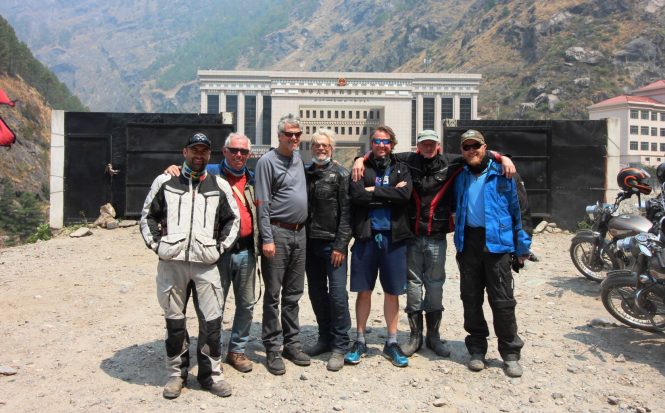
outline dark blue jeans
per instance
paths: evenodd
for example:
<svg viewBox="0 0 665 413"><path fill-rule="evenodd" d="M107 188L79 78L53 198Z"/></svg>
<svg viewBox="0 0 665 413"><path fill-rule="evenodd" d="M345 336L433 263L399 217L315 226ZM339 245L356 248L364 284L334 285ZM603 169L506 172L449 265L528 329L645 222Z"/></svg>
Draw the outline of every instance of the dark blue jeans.
<svg viewBox="0 0 665 413"><path fill-rule="evenodd" d="M347 283L347 261L346 257L339 267L334 267L331 262L331 257L333 241L309 238L307 241L306 272L308 284L308 293L319 328L319 341L328 342L334 352L347 353L350 341L348 333L351 327L351 321L348 302Z"/></svg>

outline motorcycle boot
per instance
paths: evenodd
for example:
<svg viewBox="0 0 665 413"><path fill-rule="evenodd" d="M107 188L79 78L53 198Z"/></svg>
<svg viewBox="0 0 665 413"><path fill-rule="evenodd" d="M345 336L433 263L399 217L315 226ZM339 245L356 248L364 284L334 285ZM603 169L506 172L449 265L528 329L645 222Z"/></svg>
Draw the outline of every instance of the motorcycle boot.
<svg viewBox="0 0 665 413"><path fill-rule="evenodd" d="M423 316L422 311L413 312L407 313L411 332L408 343L402 346L400 346L404 355L408 357L412 356L416 352L420 349L423 343Z"/></svg>
<svg viewBox="0 0 665 413"><path fill-rule="evenodd" d="M441 341L439 329L442 318L442 310L427 312L425 314L427 329L425 343L427 347L435 352L440 357L450 357L450 351L443 340Z"/></svg>

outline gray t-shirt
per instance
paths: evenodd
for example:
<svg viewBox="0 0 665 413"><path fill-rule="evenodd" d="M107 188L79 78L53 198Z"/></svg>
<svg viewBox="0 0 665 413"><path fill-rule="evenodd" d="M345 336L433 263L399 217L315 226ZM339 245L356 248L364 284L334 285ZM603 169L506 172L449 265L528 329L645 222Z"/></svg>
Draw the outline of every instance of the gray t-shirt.
<svg viewBox="0 0 665 413"><path fill-rule="evenodd" d="M292 157L286 157L279 154L275 149L260 157L256 167L255 178L255 185L259 223L259 227L261 238L264 243L273 243L273 238L270 221L274 220L286 223L295 224L305 223L307 216L307 199L306 180L303 162L298 153L294 152Z"/></svg>

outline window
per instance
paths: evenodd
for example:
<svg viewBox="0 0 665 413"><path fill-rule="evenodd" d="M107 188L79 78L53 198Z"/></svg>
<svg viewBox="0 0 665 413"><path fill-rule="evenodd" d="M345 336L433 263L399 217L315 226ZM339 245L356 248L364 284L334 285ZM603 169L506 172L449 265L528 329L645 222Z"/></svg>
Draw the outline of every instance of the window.
<svg viewBox="0 0 665 413"><path fill-rule="evenodd" d="M363 127L362 132L363 135L367 135L367 127Z"/></svg>
<svg viewBox="0 0 665 413"><path fill-rule="evenodd" d="M657 136L658 131L657 128L653 127L651 129L651 136Z"/></svg>
<svg viewBox="0 0 665 413"><path fill-rule="evenodd" d="M248 95L245 97L244 108L245 113L244 122L244 131L245 135L249 137L252 144L256 144L256 95Z"/></svg>
<svg viewBox="0 0 665 413"><path fill-rule="evenodd" d="M306 110L306 118L310 118L310 110Z"/></svg>
<svg viewBox="0 0 665 413"><path fill-rule="evenodd" d="M649 127L643 126L640 129L640 134L643 135L649 135Z"/></svg>
<svg viewBox="0 0 665 413"><path fill-rule="evenodd" d="M207 108L207 112L205 113L211 114L215 114L219 113L219 95L208 95Z"/></svg>
<svg viewBox="0 0 665 413"><path fill-rule="evenodd" d="M367 119L367 111L363 111L363 119Z"/></svg>
<svg viewBox="0 0 665 413"><path fill-rule="evenodd" d="M356 127L356 135L360 135L360 127Z"/></svg>
<svg viewBox="0 0 665 413"><path fill-rule="evenodd" d="M661 112L660 115L660 121L665 121L665 112Z"/></svg>
<svg viewBox="0 0 665 413"><path fill-rule="evenodd" d="M320 118L324 118L324 111L322 110L320 110Z"/></svg>
<svg viewBox="0 0 665 413"><path fill-rule="evenodd" d="M649 143L647 142L640 142L640 150L647 151L649 148Z"/></svg>
<svg viewBox="0 0 665 413"><path fill-rule="evenodd" d="M416 99L412 99L411 104L411 146L416 146L417 144L416 139L417 141L416 130L417 108L417 104Z"/></svg>
<svg viewBox="0 0 665 413"><path fill-rule="evenodd" d="M434 98L423 98L423 129L434 129L435 125L434 116Z"/></svg>
<svg viewBox="0 0 665 413"><path fill-rule="evenodd" d="M656 152L658 150L658 146L657 143L651 143L651 150L652 152Z"/></svg>
<svg viewBox="0 0 665 413"><path fill-rule="evenodd" d="M302 118L303 118L303 110L300 110L299 113L299 117Z"/></svg>
<svg viewBox="0 0 665 413"><path fill-rule="evenodd" d="M630 125L630 134L635 135L637 135L639 133L639 129L637 125Z"/></svg>
<svg viewBox="0 0 665 413"><path fill-rule="evenodd" d="M356 112L356 119L360 119L360 112L358 109Z"/></svg>
<svg viewBox="0 0 665 413"><path fill-rule="evenodd" d="M341 135L345 135L346 134L345 131L345 127L341 127Z"/></svg>
<svg viewBox="0 0 665 413"><path fill-rule="evenodd" d="M630 110L630 118L633 119L638 119L639 117L639 111L635 109L631 109L633 110Z"/></svg>
<svg viewBox="0 0 665 413"><path fill-rule="evenodd" d="M337 111L334 111L335 119L338 119L339 117L339 111L335 110Z"/></svg>
<svg viewBox="0 0 665 413"><path fill-rule="evenodd" d="M329 109L327 112L327 118L330 119L331 117L331 112Z"/></svg>
<svg viewBox="0 0 665 413"><path fill-rule="evenodd" d="M305 129L305 133L308 134L310 134L310 128L308 125Z"/></svg>
<svg viewBox="0 0 665 413"><path fill-rule="evenodd" d="M641 119L645 120L649 120L649 111L643 110L641 112Z"/></svg>
<svg viewBox="0 0 665 413"><path fill-rule="evenodd" d="M460 120L471 120L471 98L460 98Z"/></svg>
<svg viewBox="0 0 665 413"><path fill-rule="evenodd" d="M349 111L349 119L352 119L353 117L353 111Z"/></svg>
<svg viewBox="0 0 665 413"><path fill-rule="evenodd" d="M654 111L652 112L651 113L651 120L653 121L657 121L658 119L658 113Z"/></svg>
<svg viewBox="0 0 665 413"><path fill-rule="evenodd" d="M344 119L345 119L345 117L346 111L343 111L342 109L341 114L341 118Z"/></svg>
<svg viewBox="0 0 665 413"><path fill-rule="evenodd" d="M226 95L226 111L228 112L232 112L237 114L238 110L237 103L238 105L238 96L236 95Z"/></svg>
<svg viewBox="0 0 665 413"><path fill-rule="evenodd" d="M661 137L665 137L665 128L660 128L660 135Z"/></svg>
<svg viewBox="0 0 665 413"><path fill-rule="evenodd" d="M312 111L312 116L313 118L317 118L317 111L315 110Z"/></svg>
<svg viewBox="0 0 665 413"><path fill-rule="evenodd" d="M638 148L638 142L636 141L630 141L630 150L637 150Z"/></svg>
<svg viewBox="0 0 665 413"><path fill-rule="evenodd" d="M369 117L370 119L374 119L374 112L375 111L371 110L369 112Z"/></svg>
<svg viewBox="0 0 665 413"><path fill-rule="evenodd" d="M453 108L453 98L442 98L441 101L441 118L444 119L453 119L454 115Z"/></svg>
<svg viewBox="0 0 665 413"><path fill-rule="evenodd" d="M337 127L334 128L335 134L339 134L339 128Z"/></svg>
<svg viewBox="0 0 665 413"><path fill-rule="evenodd" d="M262 137L263 142L270 142L271 134L271 130L272 124L271 126L272 106L272 96L263 96L263 109L262 128L263 132ZM256 142L257 144L261 144L261 142Z"/></svg>
<svg viewBox="0 0 665 413"><path fill-rule="evenodd" d="M665 152L665 143L660 143L660 150L661 152Z"/></svg>

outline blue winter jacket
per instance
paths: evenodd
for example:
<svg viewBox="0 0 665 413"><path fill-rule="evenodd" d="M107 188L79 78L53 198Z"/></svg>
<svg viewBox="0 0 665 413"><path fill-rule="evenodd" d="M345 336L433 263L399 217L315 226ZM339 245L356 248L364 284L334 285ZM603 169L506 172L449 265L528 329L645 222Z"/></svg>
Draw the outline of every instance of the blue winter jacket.
<svg viewBox="0 0 665 413"><path fill-rule="evenodd" d="M486 228L486 248L493 253L514 253L519 256L528 255L530 250L531 240L528 234L524 231L521 219L520 204L518 200L517 185L514 179L508 179L502 175L501 165L490 160L484 191L485 216ZM458 252L462 252L464 244L464 229L466 222L466 217L468 201L468 193L467 188L472 174L466 165L456 178L455 183L454 199L456 212L454 241Z"/></svg>

